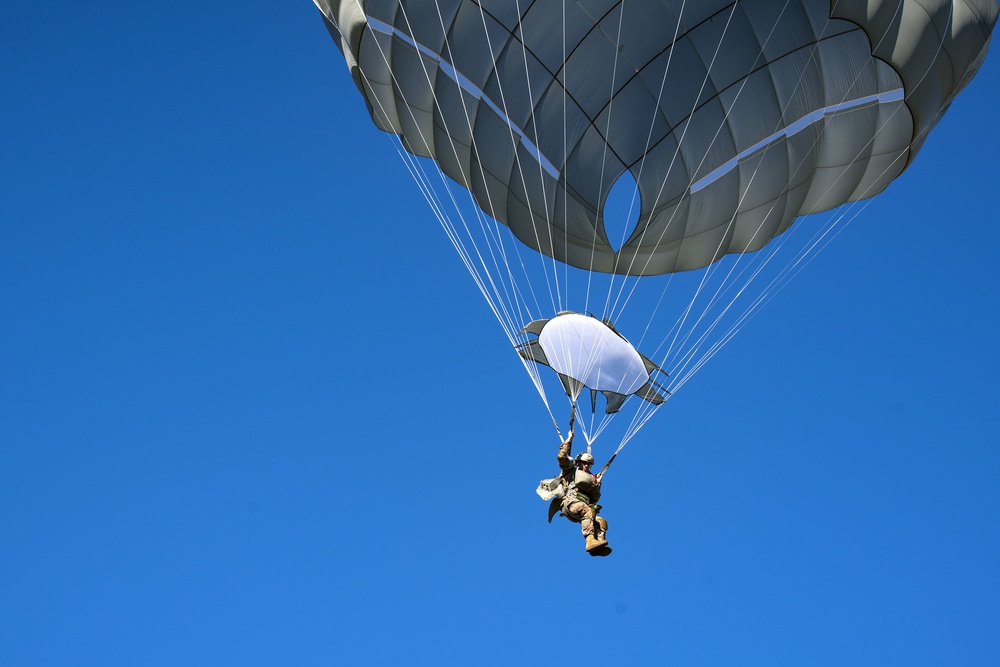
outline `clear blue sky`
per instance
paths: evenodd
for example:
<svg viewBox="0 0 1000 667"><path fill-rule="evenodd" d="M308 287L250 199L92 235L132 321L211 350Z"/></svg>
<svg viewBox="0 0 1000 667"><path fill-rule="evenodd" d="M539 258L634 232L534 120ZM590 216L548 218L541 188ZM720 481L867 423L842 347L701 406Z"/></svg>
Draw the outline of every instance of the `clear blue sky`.
<svg viewBox="0 0 1000 667"><path fill-rule="evenodd" d="M916 162L658 414L621 455L604 487L613 556L587 557L577 527L561 519L549 526L533 487L555 471L553 426L516 358L387 140L373 127L312 2L8 3L0 27L3 138L0 142L0 664L14 667L108 665L548 664L575 654L602 664L743 665L1000 665L1000 410L997 129L1000 60L995 52L931 137ZM441 338L458 341L455 354L441 354ZM396 185L376 185L386 171Z"/></svg>

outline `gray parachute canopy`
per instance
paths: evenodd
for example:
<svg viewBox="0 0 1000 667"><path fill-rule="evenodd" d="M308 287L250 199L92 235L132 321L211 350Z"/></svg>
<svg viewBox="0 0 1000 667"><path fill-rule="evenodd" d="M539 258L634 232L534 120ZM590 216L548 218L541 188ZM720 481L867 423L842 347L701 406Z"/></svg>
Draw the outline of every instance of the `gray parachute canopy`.
<svg viewBox="0 0 1000 667"><path fill-rule="evenodd" d="M528 324L521 333L538 336L519 346L518 351L523 359L551 367L558 373L567 394L575 404L583 388L590 388L592 411L595 407L596 393L601 391L606 399L606 414L616 413L630 395L635 395L655 405L663 404L664 400L650 374L662 370L640 353L606 321L565 310L552 319L537 320Z"/></svg>
<svg viewBox="0 0 1000 667"><path fill-rule="evenodd" d="M479 206L529 246L560 261L588 270L640 276L703 268L726 254L759 250L800 216L877 195L910 164L926 137L982 63L998 13L997 0L662 0L624 3L620 0L417 0L316 0L378 127L399 135L407 151L434 159L444 173L471 192ZM638 222L619 248L608 239L603 214L606 197L619 178L634 179L640 195Z"/></svg>

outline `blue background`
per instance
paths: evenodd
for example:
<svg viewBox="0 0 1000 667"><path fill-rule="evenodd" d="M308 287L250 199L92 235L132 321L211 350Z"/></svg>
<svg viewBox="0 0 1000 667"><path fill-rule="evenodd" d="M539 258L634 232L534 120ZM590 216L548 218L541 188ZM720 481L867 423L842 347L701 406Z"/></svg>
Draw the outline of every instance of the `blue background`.
<svg viewBox="0 0 1000 667"><path fill-rule="evenodd" d="M533 487L555 471L553 426L508 344L384 135L375 130L312 3L179 2L7 3L0 24L0 437L0 665L550 664L576 652L599 664L753 665L1000 665L1000 394L996 351L998 310L997 113L1000 67L994 52L902 177L880 196L662 410L619 457L604 487L613 556L588 558L576 527L561 519L549 525Z"/></svg>

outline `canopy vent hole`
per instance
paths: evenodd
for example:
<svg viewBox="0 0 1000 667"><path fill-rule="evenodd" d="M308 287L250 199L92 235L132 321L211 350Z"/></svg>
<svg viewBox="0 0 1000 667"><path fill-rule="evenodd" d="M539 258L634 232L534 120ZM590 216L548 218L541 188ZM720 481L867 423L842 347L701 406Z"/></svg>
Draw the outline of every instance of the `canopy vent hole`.
<svg viewBox="0 0 1000 667"><path fill-rule="evenodd" d="M603 218L605 232L613 251L618 252L636 228L641 208L640 197L636 181L630 171L626 170L617 180L609 192L604 205Z"/></svg>

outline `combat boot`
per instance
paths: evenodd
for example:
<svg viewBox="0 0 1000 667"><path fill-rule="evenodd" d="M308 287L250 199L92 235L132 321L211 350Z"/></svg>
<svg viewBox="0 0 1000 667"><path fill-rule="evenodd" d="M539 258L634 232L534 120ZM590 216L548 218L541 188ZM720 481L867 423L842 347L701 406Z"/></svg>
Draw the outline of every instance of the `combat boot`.
<svg viewBox="0 0 1000 667"><path fill-rule="evenodd" d="M597 556L601 557L608 556L612 552L612 548L606 544L604 546L596 548L594 550L587 552L592 556Z"/></svg>
<svg viewBox="0 0 1000 667"><path fill-rule="evenodd" d="M599 556L603 557L608 555L613 551L608 544L605 535L608 525L607 519L600 517L596 517L595 522L595 539L598 544L603 543L603 546L596 546L592 549L588 547L587 551L592 556Z"/></svg>
<svg viewBox="0 0 1000 667"><path fill-rule="evenodd" d="M605 541L608 522L602 517L596 517L594 525L594 535L598 541Z"/></svg>
<svg viewBox="0 0 1000 667"><path fill-rule="evenodd" d="M593 554L594 551L600 549L608 544L606 540L596 538L594 535L587 535L585 548L587 552Z"/></svg>

